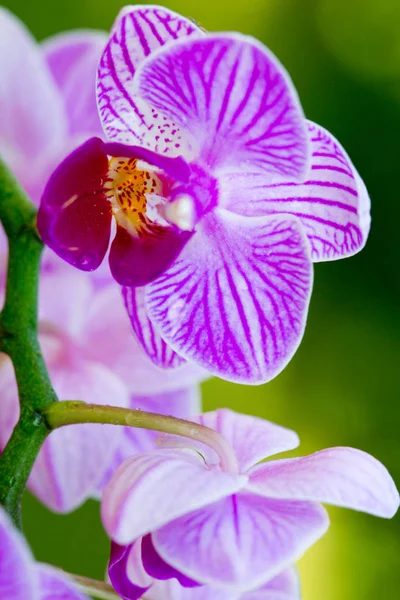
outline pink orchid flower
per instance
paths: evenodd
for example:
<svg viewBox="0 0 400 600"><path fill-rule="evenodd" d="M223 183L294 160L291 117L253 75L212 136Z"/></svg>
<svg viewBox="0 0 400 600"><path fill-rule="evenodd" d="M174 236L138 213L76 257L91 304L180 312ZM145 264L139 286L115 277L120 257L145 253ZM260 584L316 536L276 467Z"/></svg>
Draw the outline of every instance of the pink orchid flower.
<svg viewBox="0 0 400 600"><path fill-rule="evenodd" d="M185 445L181 442L174 448L170 441L168 447L137 455L125 461L117 470L104 490L102 505L103 524L113 542L108 574L117 592L130 600L140 598L153 581L174 578L184 587L191 588L203 585L221 588L235 596L261 587L292 564L328 530L329 518L321 502L349 508L390 519L399 507L399 495L392 479L383 465L365 452L347 447L330 448L302 458L283 459L257 464L262 459L298 446L298 437L294 432L257 418L238 414L226 409L201 415L196 421L217 431L230 443L235 453L224 461L224 469L216 454L201 444Z"/></svg>
<svg viewBox="0 0 400 600"><path fill-rule="evenodd" d="M89 600L88 597L79 592L72 582L60 571L48 565L35 562L27 543L19 531L15 529L4 509L0 505L0 597L5 600Z"/></svg>
<svg viewBox="0 0 400 600"><path fill-rule="evenodd" d="M37 225L44 241L68 262L81 269L94 270L100 265L108 249L113 218L117 228L108 259L116 281L128 288L125 293L133 327L147 351L152 338L151 356L156 363L168 368L189 360L228 380L256 384L268 381L283 369L299 345L304 330L312 284L312 263L351 255L362 249L369 231L369 199L363 182L340 144L324 129L306 120L290 78L278 60L257 40L238 34L207 34L188 20L162 7L142 6L122 9L100 61L98 73L98 106L107 143L94 136L77 149L53 172L42 198Z"/></svg>

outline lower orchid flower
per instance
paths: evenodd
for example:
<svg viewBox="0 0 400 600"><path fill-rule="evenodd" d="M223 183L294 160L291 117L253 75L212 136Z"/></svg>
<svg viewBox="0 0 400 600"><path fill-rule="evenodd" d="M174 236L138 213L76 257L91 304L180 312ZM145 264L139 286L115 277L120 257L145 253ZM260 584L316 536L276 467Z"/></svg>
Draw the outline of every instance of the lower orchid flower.
<svg viewBox="0 0 400 600"><path fill-rule="evenodd" d="M35 562L27 543L20 532L15 529L4 509L0 505L0 597L4 600L90 600L87 596L82 594L68 577L58 570L48 565Z"/></svg>
<svg viewBox="0 0 400 600"><path fill-rule="evenodd" d="M97 269L108 251L113 218L117 229L109 254L110 267L116 281L126 287L125 294L133 328L146 351L156 363L168 369L189 360L226 379L254 384L268 381L282 370L297 348L303 335L312 285L313 262L335 259L354 254L365 244L369 229L369 199L363 182L341 145L324 129L306 120L291 80L279 61L257 40L238 34L207 34L190 21L162 7L126 7L118 17L100 62L98 74L98 105L107 143L92 137L65 159L52 175L41 200L37 226L44 241L66 261L83 270Z"/></svg>
<svg viewBox="0 0 400 600"><path fill-rule="evenodd" d="M155 580L176 579L184 587L197 589L198 585L207 585L228 591L234 597L261 587L292 564L327 531L329 524L328 516L321 502L350 508L390 519L399 507L399 495L392 479L383 465L365 452L346 447L330 448L302 458L282 459L258 464L261 459L296 447L299 439L294 432L254 417L237 414L226 409L201 415L196 421L218 432L230 444L231 450L221 461L213 450L200 443L186 444L166 436L165 447L128 458L116 471L104 491L102 503L102 518L106 531L113 541L109 570L110 579L118 593L129 600L140 598Z"/></svg>

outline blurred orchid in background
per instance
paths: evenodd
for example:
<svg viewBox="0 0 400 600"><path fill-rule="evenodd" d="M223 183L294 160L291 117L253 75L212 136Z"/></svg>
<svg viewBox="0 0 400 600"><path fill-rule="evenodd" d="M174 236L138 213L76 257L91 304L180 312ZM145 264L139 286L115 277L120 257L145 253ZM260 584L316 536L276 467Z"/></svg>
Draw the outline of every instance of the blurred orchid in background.
<svg viewBox="0 0 400 600"><path fill-rule="evenodd" d="M37 224L43 240L64 259L84 271L97 268L107 252L113 215L117 226L109 257L112 274L125 289L129 315L139 340L146 339L149 331L156 332L158 352L151 351L152 360L168 369L187 359L226 379L254 384L269 381L283 369L297 348L303 334L312 284L312 262L339 258L356 253L364 244L369 230L369 199L364 185L341 145L323 128L306 121L292 83L277 59L256 40L237 34L206 34L191 22L161 7L126 7L117 19L100 62L98 73L98 106L107 142L92 137L65 159L52 175L41 200ZM164 359L166 345L177 354L175 361Z"/></svg>
<svg viewBox="0 0 400 600"><path fill-rule="evenodd" d="M82 399L87 402L137 408L185 417L199 413L199 393L195 384L207 375L198 368L188 365L176 371L162 372L154 366L134 338L119 290L114 286L107 270L91 275L77 271L46 249L41 273L39 303L39 339L55 390L61 399ZM95 102L95 73L101 50L105 44L105 34L93 32L74 32L58 35L39 46L16 18L2 8L0 14L1 43L0 47L1 89L8 93L1 97L0 105L8 127L1 130L1 150L20 181L34 201L38 201L48 175L57 160L74 145L89 135L100 133L100 125ZM109 426L88 424L67 428L53 433L44 444L29 481L29 488L43 503L56 512L70 512L92 495L97 495L115 466L138 450L150 450L155 437L153 433ZM4 448L19 417L18 391L11 362L4 354L0 357L0 449ZM2 242L0 280L5 281L6 256L5 237L1 231ZM10 64L9 55L11 50L16 64Z"/></svg>
<svg viewBox="0 0 400 600"><path fill-rule="evenodd" d="M21 533L15 529L4 509L0 505L0 597L5 600L90 600L87 596L83 595L65 575L57 569L45 564L36 563L26 542Z"/></svg>
<svg viewBox="0 0 400 600"><path fill-rule="evenodd" d="M346 447L331 448L300 458L278 460L257 464L262 459L298 446L298 438L295 433L267 421L226 410L201 415L196 421L219 432L230 443L236 454L236 460L223 470L215 453L203 445L178 442L175 449L173 439L166 438L167 447L134 456L119 467L104 490L102 502L102 519L107 532L113 541L109 570L110 579L117 592L129 600L139 599L154 580L177 579L182 586L190 588L205 585L221 587L233 594L242 594L262 586L293 563L327 531L329 524L328 515L320 503L326 503L366 512L380 517L391 518L399 507L399 495L391 477L383 465L371 456L361 451Z"/></svg>

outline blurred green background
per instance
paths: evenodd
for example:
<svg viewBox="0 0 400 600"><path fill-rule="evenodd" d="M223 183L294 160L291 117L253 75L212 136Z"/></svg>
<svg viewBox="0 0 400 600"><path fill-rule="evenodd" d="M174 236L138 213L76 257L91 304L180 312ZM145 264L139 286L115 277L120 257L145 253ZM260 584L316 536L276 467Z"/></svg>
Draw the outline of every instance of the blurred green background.
<svg viewBox="0 0 400 600"><path fill-rule="evenodd" d="M283 373L267 386L251 388L213 380L202 386L206 410L223 404L245 412L257 414L297 430L302 438L302 452L307 453L332 445L352 445L368 451L384 462L400 486L399 284L400 162L400 0L230 0L170 0L166 6L194 19L208 30L238 30L258 37L273 50L288 69L299 92L306 115L334 133L346 148L367 184L373 203L372 231L366 249L359 255L345 261L317 265L315 286L305 338L295 357ZM398 600L400 585L400 518L388 522L348 511L331 509L332 526L329 532L300 562L304 600L376 600L377 596L389 600ZM99 523L97 503L90 502L70 516L54 516L27 495L24 508L25 529L38 558L61 566L70 571L103 578L109 546ZM58 31L80 27L109 29L123 1L72 0L50 4L41 0L7 0L4 4L23 20L39 40Z"/></svg>

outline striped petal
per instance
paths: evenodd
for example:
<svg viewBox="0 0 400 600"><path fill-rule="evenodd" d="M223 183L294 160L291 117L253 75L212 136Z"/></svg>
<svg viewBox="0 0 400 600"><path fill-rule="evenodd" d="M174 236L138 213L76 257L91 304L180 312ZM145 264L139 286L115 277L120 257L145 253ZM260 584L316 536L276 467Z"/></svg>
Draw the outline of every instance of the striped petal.
<svg viewBox="0 0 400 600"><path fill-rule="evenodd" d="M399 508L399 494L392 478L385 467L371 455L353 448L338 447L322 450L306 457L275 461L256 466L251 476L249 488L268 497L316 501L354 509L385 518L392 518Z"/></svg>
<svg viewBox="0 0 400 600"><path fill-rule="evenodd" d="M217 211L204 218L195 234L170 269L147 287L146 303L149 317L167 343L183 357L196 363L213 373L229 380L255 384L271 380L287 364L300 342L304 328L312 282L312 267L308 254L308 243L296 218L282 217L242 218L227 211Z"/></svg>
<svg viewBox="0 0 400 600"><path fill-rule="evenodd" d="M124 295L125 303L131 322L133 329L140 344L154 364L164 369L174 369L188 362L185 359L175 352L172 349L162 338L148 317L145 304L145 288L124 288Z"/></svg>
<svg viewBox="0 0 400 600"><path fill-rule="evenodd" d="M103 524L110 538L121 545L130 544L140 537L149 533L175 519L230 495L243 488L247 482L247 476L206 468L204 461L197 453L186 450L161 449L146 453L141 453L125 461L117 470L104 491L101 508Z"/></svg>
<svg viewBox="0 0 400 600"><path fill-rule="evenodd" d="M316 503L272 500L248 493L241 492L175 520L153 533L152 538L155 549L162 559L191 579L204 584L229 587L235 592L246 592L264 584L296 560L327 531L329 520L323 507Z"/></svg>
<svg viewBox="0 0 400 600"><path fill-rule="evenodd" d="M345 151L333 136L321 127L308 121L308 128L312 151L312 159L307 181L300 184L288 182L281 182L271 185L257 173L233 174L222 178L221 186L224 190L223 206L236 213L248 216L264 215L274 213L287 213L295 215L301 220L311 244L313 262L337 259L355 254L364 246L368 235L370 223L370 200L365 186Z"/></svg>
<svg viewBox="0 0 400 600"><path fill-rule="evenodd" d="M98 104L103 125L108 139L125 143L144 145L163 154L181 154L175 146L182 143L182 135L172 122L159 116L155 110L151 110L142 99L138 98L133 89L133 79L138 67L151 53L165 45L169 45L178 39L193 35L203 35L202 31L192 22L165 8L140 6L136 8L129 6L122 10L115 23L108 43L101 59L98 72Z"/></svg>
<svg viewBox="0 0 400 600"><path fill-rule="evenodd" d="M308 164L308 138L305 119L296 93L286 72L277 60L267 49L254 39L237 34L215 34L203 39L190 38L152 56L143 65L138 78L139 93L158 111L191 134L192 144L196 148L202 162L213 168L222 168L230 170L247 169L249 162L256 171L269 174L271 179L277 175L283 175L295 180L304 177Z"/></svg>

